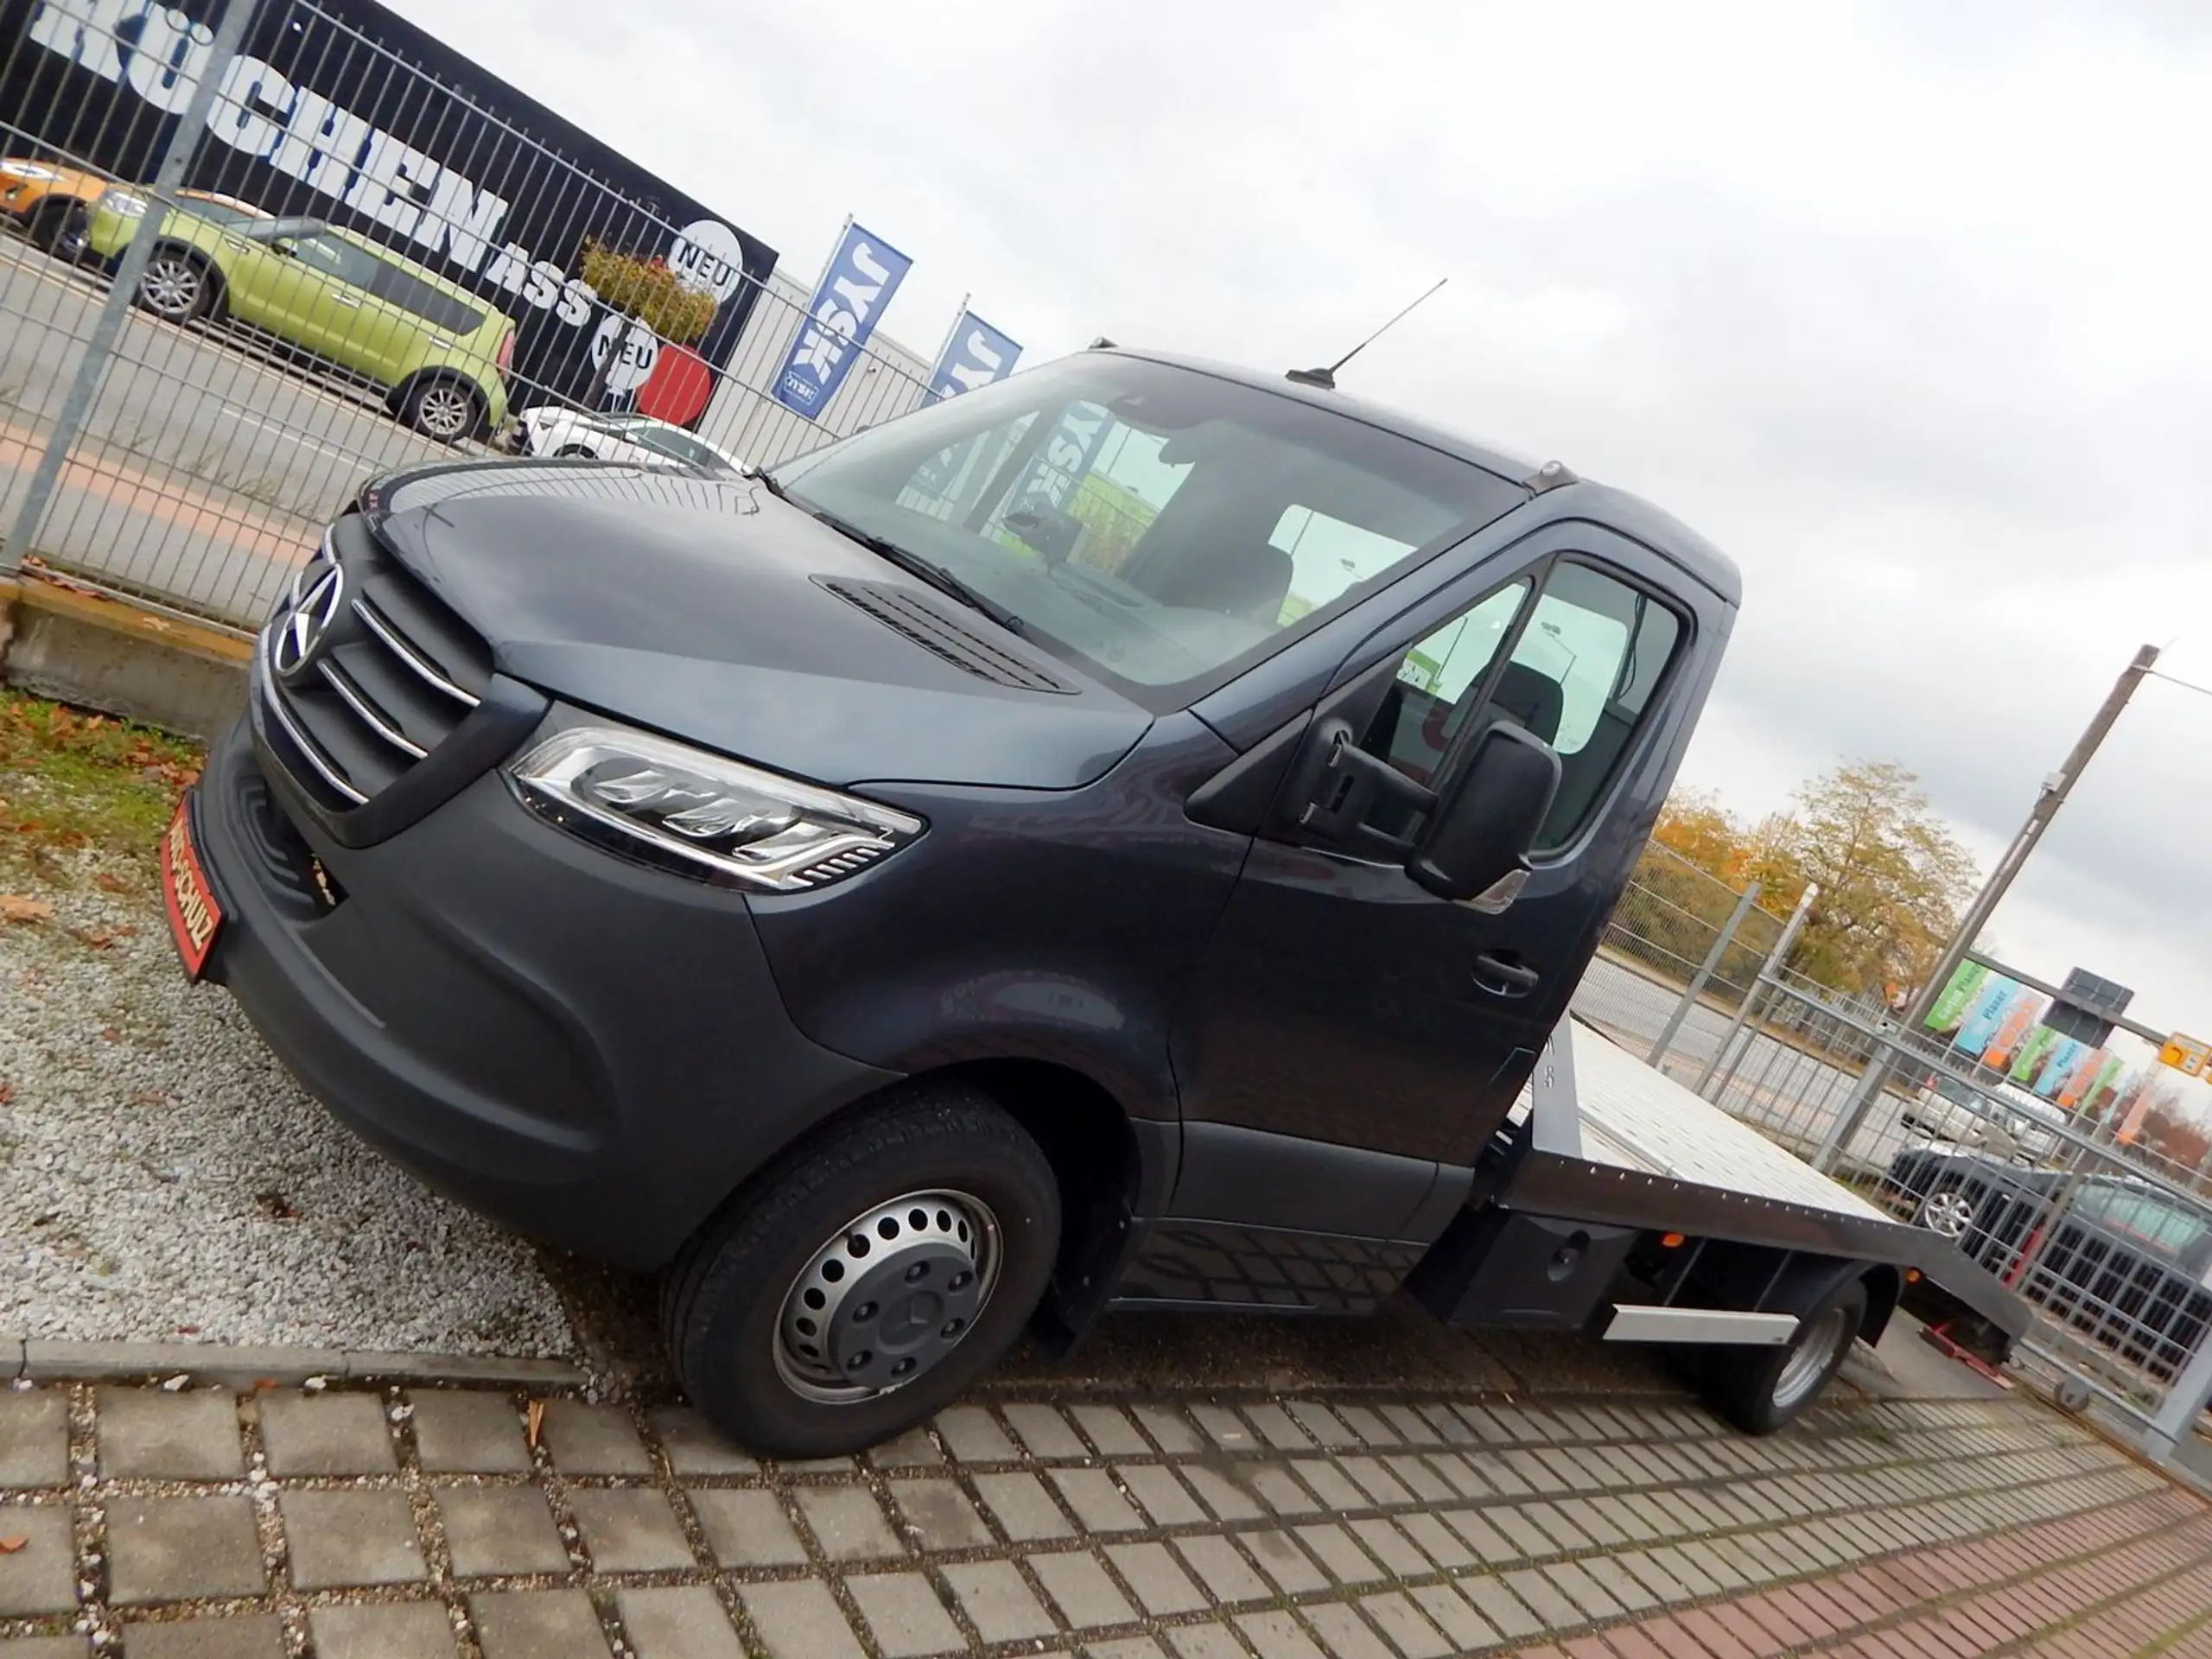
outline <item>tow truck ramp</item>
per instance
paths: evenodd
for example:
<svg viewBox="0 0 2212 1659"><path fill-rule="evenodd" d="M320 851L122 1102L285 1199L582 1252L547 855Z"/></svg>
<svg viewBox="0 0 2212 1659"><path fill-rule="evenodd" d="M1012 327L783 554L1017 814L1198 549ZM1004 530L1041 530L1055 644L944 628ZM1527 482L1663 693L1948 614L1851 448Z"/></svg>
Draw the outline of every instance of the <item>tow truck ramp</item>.
<svg viewBox="0 0 2212 1659"><path fill-rule="evenodd" d="M1816 1256L1897 1268L1904 1306L1936 1319L1969 1315L1989 1326L1990 1346L2005 1352L2030 1326L2027 1304L1947 1239L1897 1219L1570 1015L1549 1039L1512 1115L1488 1200L1504 1212L1582 1221L1675 1238L1695 1249L1719 1244L1778 1253L1776 1259ZM1776 1345L1789 1341L1798 1320L1786 1313L1627 1302L1616 1305L1603 1332L1609 1340Z"/></svg>

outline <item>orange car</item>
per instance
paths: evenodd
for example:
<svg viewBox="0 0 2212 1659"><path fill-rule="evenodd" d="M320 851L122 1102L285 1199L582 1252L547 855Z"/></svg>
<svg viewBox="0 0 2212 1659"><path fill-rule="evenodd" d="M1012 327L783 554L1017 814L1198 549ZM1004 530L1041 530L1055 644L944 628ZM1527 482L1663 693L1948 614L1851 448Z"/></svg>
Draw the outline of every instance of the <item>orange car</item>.
<svg viewBox="0 0 2212 1659"><path fill-rule="evenodd" d="M105 188L109 181L99 175L58 162L10 156L0 159L0 212L25 231L37 247L67 257L81 246L92 203Z"/></svg>

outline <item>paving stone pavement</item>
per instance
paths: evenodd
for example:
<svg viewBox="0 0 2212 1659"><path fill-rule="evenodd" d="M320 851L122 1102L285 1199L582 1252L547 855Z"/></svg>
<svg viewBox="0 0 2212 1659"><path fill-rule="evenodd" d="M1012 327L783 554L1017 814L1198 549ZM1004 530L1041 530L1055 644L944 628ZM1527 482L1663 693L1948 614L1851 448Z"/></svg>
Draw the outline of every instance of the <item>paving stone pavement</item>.
<svg viewBox="0 0 2212 1659"><path fill-rule="evenodd" d="M1410 1659L1498 1651L1554 1659L1758 1659L1758 1656L2212 1656L2212 1507L2068 1420L2024 1400L1887 1399L1825 1406L1787 1434L1753 1440L1664 1397L1566 1399L1357 1392L1197 1402L994 1395L858 1459L762 1465L721 1443L684 1408L637 1409L484 1389L232 1390L50 1384L0 1392L0 1659L887 1659L1053 1654L1102 1659Z"/></svg>

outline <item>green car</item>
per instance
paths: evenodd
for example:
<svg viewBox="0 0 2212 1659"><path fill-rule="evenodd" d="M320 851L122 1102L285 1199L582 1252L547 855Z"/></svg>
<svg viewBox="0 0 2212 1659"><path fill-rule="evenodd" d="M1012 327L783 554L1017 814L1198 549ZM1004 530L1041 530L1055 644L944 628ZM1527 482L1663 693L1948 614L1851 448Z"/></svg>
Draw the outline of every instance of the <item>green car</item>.
<svg viewBox="0 0 2212 1659"><path fill-rule="evenodd" d="M136 296L140 305L164 321L181 324L207 315L236 320L374 383L386 391L386 407L399 421L442 442L485 435L504 424L509 406L505 378L517 337L513 320L461 288L351 232L312 219L252 217L205 199L183 202L168 213ZM127 246L149 207L145 196L111 188L92 214L86 243L93 256L112 261Z"/></svg>

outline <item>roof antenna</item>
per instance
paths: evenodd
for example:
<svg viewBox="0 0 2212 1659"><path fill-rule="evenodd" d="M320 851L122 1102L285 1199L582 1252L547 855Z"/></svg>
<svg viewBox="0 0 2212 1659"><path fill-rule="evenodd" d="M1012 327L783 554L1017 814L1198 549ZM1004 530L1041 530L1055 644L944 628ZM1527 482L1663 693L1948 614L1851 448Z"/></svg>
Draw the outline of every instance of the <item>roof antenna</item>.
<svg viewBox="0 0 2212 1659"><path fill-rule="evenodd" d="M1449 280L1442 276L1434 284L1348 352L1335 363L1326 367L1289 371L1286 378L1294 383L1325 390L1335 390L1335 373L1361 351L1430 297Z"/></svg>

